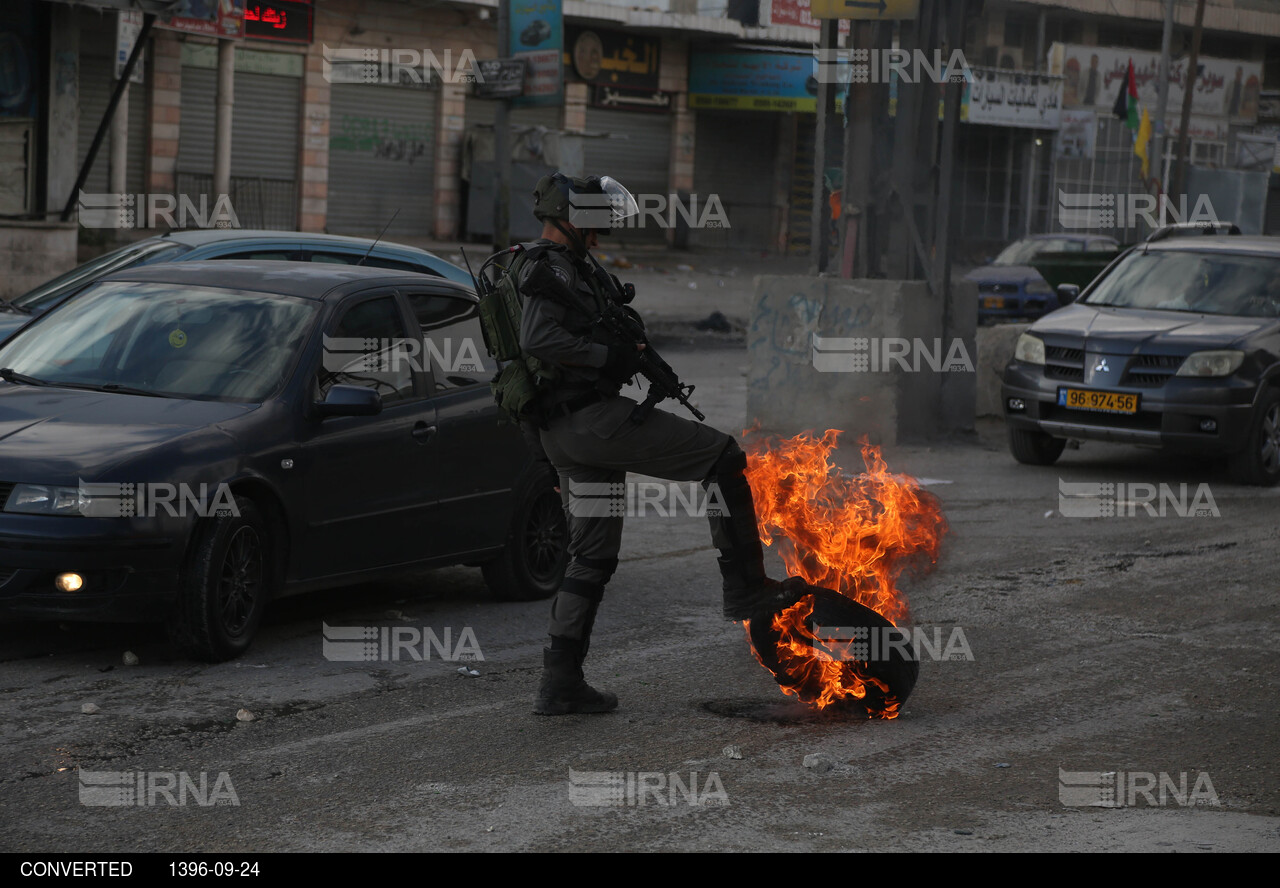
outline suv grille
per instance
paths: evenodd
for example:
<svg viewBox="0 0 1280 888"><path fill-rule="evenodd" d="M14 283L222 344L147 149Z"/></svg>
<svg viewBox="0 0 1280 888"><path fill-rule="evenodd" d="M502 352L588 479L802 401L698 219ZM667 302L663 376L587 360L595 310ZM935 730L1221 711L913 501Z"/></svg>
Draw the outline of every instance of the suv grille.
<svg viewBox="0 0 1280 888"><path fill-rule="evenodd" d="M1120 384L1138 387L1160 387L1175 374L1185 360L1184 356L1156 355L1137 355L1131 361Z"/></svg>
<svg viewBox="0 0 1280 888"><path fill-rule="evenodd" d="M1080 349L1045 345L1045 374L1047 378L1073 381L1082 381L1084 377L1084 350Z"/></svg>

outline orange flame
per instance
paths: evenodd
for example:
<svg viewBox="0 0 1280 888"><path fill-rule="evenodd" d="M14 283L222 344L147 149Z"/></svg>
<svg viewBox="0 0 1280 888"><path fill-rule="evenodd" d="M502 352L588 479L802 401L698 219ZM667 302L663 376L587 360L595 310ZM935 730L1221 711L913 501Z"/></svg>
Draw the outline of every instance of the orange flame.
<svg viewBox="0 0 1280 888"><path fill-rule="evenodd" d="M753 490L762 542L768 547L776 544L789 574L841 594L875 611L894 625L910 617L906 599L895 583L907 567L936 563L946 523L939 505L912 477L890 473L877 447L860 440L865 473L854 476L843 474L830 462L841 431L829 430L819 438L806 433L787 440L767 440L750 449L747 476ZM807 596L772 618L772 629L779 635L776 654L783 677L779 682L784 692L820 709L847 698L863 702L872 716L894 719L900 705L884 682L870 674L832 642L816 639L805 623L814 610L813 596ZM875 706L867 699L869 686L879 690Z"/></svg>

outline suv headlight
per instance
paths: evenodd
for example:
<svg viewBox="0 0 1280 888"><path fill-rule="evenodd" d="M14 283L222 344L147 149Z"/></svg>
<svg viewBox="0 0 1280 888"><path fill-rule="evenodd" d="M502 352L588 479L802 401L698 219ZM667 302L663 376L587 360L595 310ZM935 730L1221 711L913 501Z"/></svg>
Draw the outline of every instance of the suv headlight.
<svg viewBox="0 0 1280 888"><path fill-rule="evenodd" d="M13 488L4 507L5 512L56 515L82 515L88 505L88 497L78 488L31 484L17 484Z"/></svg>
<svg viewBox="0 0 1280 888"><path fill-rule="evenodd" d="M1229 376L1239 369L1244 359L1244 352L1238 350L1199 351L1190 355L1179 368L1176 375L1180 377L1193 377L1212 378Z"/></svg>
<svg viewBox="0 0 1280 888"><path fill-rule="evenodd" d="M1043 340L1028 333L1023 333L1018 338L1015 348L1015 359L1023 362L1040 365L1045 365L1045 352Z"/></svg>

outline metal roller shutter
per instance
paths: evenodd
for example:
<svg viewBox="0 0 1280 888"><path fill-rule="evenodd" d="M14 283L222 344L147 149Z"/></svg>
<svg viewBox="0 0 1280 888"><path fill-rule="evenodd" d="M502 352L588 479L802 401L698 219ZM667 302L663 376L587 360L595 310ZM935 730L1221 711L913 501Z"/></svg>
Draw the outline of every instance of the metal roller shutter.
<svg viewBox="0 0 1280 888"><path fill-rule="evenodd" d="M328 230L337 234L378 234L398 210L387 237L402 236L432 237L434 227L435 130L437 93L429 89L377 84L334 84L331 93L328 210Z"/></svg>
<svg viewBox="0 0 1280 888"><path fill-rule="evenodd" d="M236 71L232 128L232 205L243 228L296 229L300 86L300 78ZM214 69L186 66L182 68L182 103L178 161L178 189L198 201L198 195L211 193L214 161L217 73Z"/></svg>
<svg viewBox="0 0 1280 888"><path fill-rule="evenodd" d="M512 124L518 126L542 126L548 129L559 129L561 125L561 109L557 106L530 106L510 109L509 119ZM465 109L467 127L477 124L492 125L496 117L498 102L469 96L466 100Z"/></svg>
<svg viewBox="0 0 1280 888"><path fill-rule="evenodd" d="M641 200L643 195L663 195L665 201L670 191L671 117L666 114L659 114L592 108L587 111L587 131L602 132L626 138L593 138L586 141L586 175L613 176ZM665 242L665 230L648 217L643 227L623 229L616 233L615 242ZM650 197L650 206L657 198Z"/></svg>
<svg viewBox="0 0 1280 888"><path fill-rule="evenodd" d="M700 215L711 194L717 196L729 224L725 229L693 229L690 242L703 247L717 246L750 249L772 249L775 242L776 211L773 202L775 177L778 173L777 149L780 114L761 112L732 112L698 111L696 129L694 181Z"/></svg>
<svg viewBox="0 0 1280 888"><path fill-rule="evenodd" d="M89 148L108 105L115 84L113 59L110 54L115 44L115 15L93 16L82 25L80 36L79 94L80 98L77 147L77 168L87 156ZM126 164L126 193L137 194L145 191L145 169L148 140L147 128L150 79L141 84L132 83L129 90L128 133ZM109 192L110 134L107 130L83 189L87 193L105 193Z"/></svg>

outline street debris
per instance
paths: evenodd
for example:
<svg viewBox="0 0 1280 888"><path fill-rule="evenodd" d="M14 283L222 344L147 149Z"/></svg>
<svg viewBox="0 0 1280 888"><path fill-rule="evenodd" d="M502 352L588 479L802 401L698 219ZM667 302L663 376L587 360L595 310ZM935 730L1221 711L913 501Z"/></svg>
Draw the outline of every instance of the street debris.
<svg viewBox="0 0 1280 888"><path fill-rule="evenodd" d="M122 658L124 665L131 666L139 665L139 658L133 651L125 651Z"/></svg>
<svg viewBox="0 0 1280 888"><path fill-rule="evenodd" d="M244 708L240 708L236 714L236 720L243 722L253 722L257 717L251 712Z"/></svg>
<svg viewBox="0 0 1280 888"><path fill-rule="evenodd" d="M702 331L712 331L724 333L728 333L732 331L732 324L724 314L718 310L712 312L708 317L695 323L695 329Z"/></svg>
<svg viewBox="0 0 1280 888"><path fill-rule="evenodd" d="M830 772L834 768L834 763L826 754L817 753L806 755L803 760L803 767L822 773Z"/></svg>
<svg viewBox="0 0 1280 888"><path fill-rule="evenodd" d="M723 753L728 759L738 760L742 759L741 751L737 745L730 745L723 748Z"/></svg>
<svg viewBox="0 0 1280 888"><path fill-rule="evenodd" d="M474 677L480 675L480 671L463 666L456 670L460 675Z"/></svg>
<svg viewBox="0 0 1280 888"><path fill-rule="evenodd" d="M96 714L100 712L100 707L94 703L84 703L81 708L81 712L84 714Z"/></svg>

